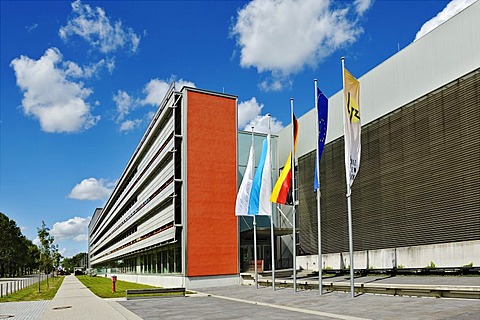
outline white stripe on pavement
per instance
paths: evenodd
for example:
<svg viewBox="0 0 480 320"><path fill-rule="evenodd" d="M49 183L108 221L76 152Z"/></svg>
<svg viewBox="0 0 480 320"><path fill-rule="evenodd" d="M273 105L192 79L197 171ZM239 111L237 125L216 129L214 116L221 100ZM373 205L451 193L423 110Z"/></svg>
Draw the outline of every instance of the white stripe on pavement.
<svg viewBox="0 0 480 320"><path fill-rule="evenodd" d="M263 306L269 307L286 310L296 312L308 314L321 316L328 317L336 319L349 320L372 320L370 319L336 314L324 312L305 309L298 308L279 305L261 302L258 302L230 297L208 294L210 296L216 298L233 301Z"/></svg>

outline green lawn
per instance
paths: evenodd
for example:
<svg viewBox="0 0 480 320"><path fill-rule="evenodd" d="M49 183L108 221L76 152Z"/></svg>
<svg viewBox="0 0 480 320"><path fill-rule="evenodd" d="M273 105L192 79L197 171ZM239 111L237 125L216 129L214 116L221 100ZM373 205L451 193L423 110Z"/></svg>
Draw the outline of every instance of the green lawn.
<svg viewBox="0 0 480 320"><path fill-rule="evenodd" d="M87 275L77 276L80 281L96 295L102 298L124 298L126 295L126 289L134 289L155 288L155 287L147 285L117 280L116 285L116 292L112 294L112 281L110 277L104 277L100 276L92 277Z"/></svg>
<svg viewBox="0 0 480 320"><path fill-rule="evenodd" d="M65 277L62 276L58 277L48 278L48 288L47 285L47 281L45 280L40 282L40 294L38 291L38 283L32 285L28 287L18 291L10 295L0 298L0 302L10 302L29 301L48 300L52 300L58 290Z"/></svg>

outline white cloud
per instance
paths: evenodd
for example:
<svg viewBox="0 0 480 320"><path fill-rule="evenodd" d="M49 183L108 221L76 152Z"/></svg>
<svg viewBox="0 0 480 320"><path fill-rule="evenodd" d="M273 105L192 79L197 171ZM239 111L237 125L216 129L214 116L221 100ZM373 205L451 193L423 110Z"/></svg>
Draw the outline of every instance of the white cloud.
<svg viewBox="0 0 480 320"><path fill-rule="evenodd" d="M67 22L66 26L60 27L59 34L63 40L67 40L72 36L78 36L82 38L88 43L102 52L107 53L115 51L120 48L125 48L134 53L136 52L141 38L130 28L124 27L121 21L110 22L110 19L102 8L96 6L93 10L89 5L85 5L79 0L71 3L72 11L72 18Z"/></svg>
<svg viewBox="0 0 480 320"><path fill-rule="evenodd" d="M252 125L254 127L254 131L257 132L264 133L268 133L268 115L259 115L250 121L247 125L244 130L251 129ZM278 132L282 129L283 129L283 125L281 121L279 121L274 117L270 117L270 129L272 134L276 134Z"/></svg>
<svg viewBox="0 0 480 320"><path fill-rule="evenodd" d="M32 243L39 247L41 244L39 237L37 236L38 237L34 237L36 238L32 240Z"/></svg>
<svg viewBox="0 0 480 320"><path fill-rule="evenodd" d="M144 86L143 93L147 96L140 102L144 105L150 104L148 105L158 106L162 101L170 86L170 83L166 81L157 79L152 79Z"/></svg>
<svg viewBox="0 0 480 320"><path fill-rule="evenodd" d="M261 115L261 110L263 109L264 105L260 103L259 104L254 96L253 98L247 101L241 102L238 105L238 127L244 129L242 130L250 131L252 126L254 127L254 131L257 132L268 133L268 115ZM277 120L275 117L270 117L270 123L271 133L276 133L283 128L282 122Z"/></svg>
<svg viewBox="0 0 480 320"><path fill-rule="evenodd" d="M54 223L50 233L54 237L56 241L61 241L67 239L72 239L75 241L83 241L87 240L87 230L91 217L83 218L79 217L75 217L64 221Z"/></svg>
<svg viewBox="0 0 480 320"><path fill-rule="evenodd" d="M119 130L120 131L122 132L131 131L137 127L138 127L141 125L142 121L141 119L136 119L132 120L127 120L121 123Z"/></svg>
<svg viewBox="0 0 480 320"><path fill-rule="evenodd" d="M36 23L29 26L26 26L25 29L28 30L26 31L30 33L38 27L38 24Z"/></svg>
<svg viewBox="0 0 480 320"><path fill-rule="evenodd" d="M108 70L111 75L115 67L115 58L111 58L106 60L106 64L107 70Z"/></svg>
<svg viewBox="0 0 480 320"><path fill-rule="evenodd" d="M78 235L74 237L73 236L73 240L79 242L83 241L87 241L88 239L88 235L86 234L80 234Z"/></svg>
<svg viewBox="0 0 480 320"><path fill-rule="evenodd" d="M13 60L10 65L14 69L18 85L25 95L22 101L23 110L26 115L35 117L39 120L42 130L48 132L77 132L83 129L87 129L96 124L101 116L92 116L90 112L91 107L85 100L92 92L90 88L85 88L82 82L71 81L67 76L81 73L81 68L68 61L62 64L62 53L56 48L49 48L39 60L33 60L26 56L21 56Z"/></svg>
<svg viewBox="0 0 480 320"><path fill-rule="evenodd" d="M176 82L174 77L167 80L153 79L148 82L144 87L143 91L146 96L142 101L141 99L141 104L145 105L149 104L150 105L156 106L160 105L172 82L175 82L175 89L180 91L183 86L195 87L195 83L185 80L181 79Z"/></svg>
<svg viewBox="0 0 480 320"><path fill-rule="evenodd" d="M453 0L449 2L445 8L433 18L423 24L419 31L417 33L414 41L415 41L422 37L458 13L473 3L478 0Z"/></svg>
<svg viewBox="0 0 480 320"><path fill-rule="evenodd" d="M241 128L245 128L245 127L249 122L260 114L262 109L264 105L258 103L255 97L254 97L247 101L241 102L238 105L238 127Z"/></svg>
<svg viewBox="0 0 480 320"><path fill-rule="evenodd" d="M94 76L98 76L99 72L105 67L111 74L115 65L113 59L102 59L96 63L92 63L86 66L82 67L73 62L69 61L64 62L63 64L65 71L65 75L75 78L84 78L88 79Z"/></svg>
<svg viewBox="0 0 480 320"><path fill-rule="evenodd" d="M152 111L149 111L146 116L146 120L149 122L152 120L155 115L156 112Z"/></svg>
<svg viewBox="0 0 480 320"><path fill-rule="evenodd" d="M254 0L239 11L231 34L236 37L237 43L241 50L240 63L242 67L255 67L260 72L271 72L276 79L280 75L285 76L299 71L307 65L314 67L324 58L336 50L355 42L363 30L358 24L359 15L364 13L372 3L366 0L357 0L354 6L338 3L334 6L330 6L330 1L307 0L300 1L290 0Z"/></svg>
<svg viewBox="0 0 480 320"><path fill-rule="evenodd" d="M282 76L278 76L277 79L275 76L260 82L258 85L260 89L267 92L270 91L280 91L284 89L285 88L291 88L293 84L291 80Z"/></svg>
<svg viewBox="0 0 480 320"><path fill-rule="evenodd" d="M117 94L113 96L113 99L116 104L117 110L117 121L120 121L124 119L126 115L128 115L130 112L135 106L135 101L127 92L120 90L118 90Z"/></svg>
<svg viewBox="0 0 480 320"><path fill-rule="evenodd" d="M69 198L81 200L99 200L106 199L111 193L112 189L111 184L107 181L103 179L88 178L83 180L74 187L68 196Z"/></svg>
<svg viewBox="0 0 480 320"><path fill-rule="evenodd" d="M196 87L193 82L181 79L176 81L174 76L167 80L151 79L144 87L142 91L144 95L143 98L139 97L136 98L125 91L120 90L112 97L117 107L116 122L120 123L119 131L124 132L130 131L140 126L143 120L139 119L126 119L127 116L131 114L132 111L140 107L148 105L158 107L162 101L165 95L170 87L171 83L175 82L175 89L180 91L183 86ZM145 116L145 120L148 121L152 119L155 113L156 112L149 111Z"/></svg>
<svg viewBox="0 0 480 320"><path fill-rule="evenodd" d="M360 15L362 15L371 7L373 0L355 0L354 3L355 8L357 13Z"/></svg>
<svg viewBox="0 0 480 320"><path fill-rule="evenodd" d="M67 248L61 248L60 250L59 248L59 253L63 256L61 257L65 257L67 253L68 249L67 251Z"/></svg>

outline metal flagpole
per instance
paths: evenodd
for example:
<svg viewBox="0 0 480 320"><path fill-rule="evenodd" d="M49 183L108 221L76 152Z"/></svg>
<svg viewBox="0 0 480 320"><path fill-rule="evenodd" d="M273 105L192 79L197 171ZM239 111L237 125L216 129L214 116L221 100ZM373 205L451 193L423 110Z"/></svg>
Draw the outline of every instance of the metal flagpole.
<svg viewBox="0 0 480 320"><path fill-rule="evenodd" d="M348 218L349 242L350 269L350 284L351 298L355 298L354 283L354 268L353 245L353 235L352 224L351 201L351 191L350 182L347 178L346 185L347 183L347 191L346 198L347 196ZM343 87L345 92L345 71L344 62L345 58L343 56L341 59L342 65L342 69ZM345 94L343 94L343 108L346 108ZM342 111L345 112L345 110Z"/></svg>
<svg viewBox="0 0 480 320"><path fill-rule="evenodd" d="M275 292L275 249L274 228L273 217L273 213L272 211L270 216L271 232L271 254L272 274L272 287ZM270 163L272 163L271 158L271 147L270 130L270 115L268 115L268 139L270 139L268 142L269 146L269 151Z"/></svg>
<svg viewBox="0 0 480 320"><path fill-rule="evenodd" d="M258 276L257 255L257 230L256 215L253 215L253 219L254 237L254 243L253 247L254 251L254 269L255 275L254 274L256 290L257 288L258 290ZM254 138L254 128L252 125L252 131L251 135L252 141L253 153L254 165L255 163L255 159ZM253 173L256 170L252 170L252 175ZM252 180L253 182L253 178L252 176Z"/></svg>
<svg viewBox="0 0 480 320"><path fill-rule="evenodd" d="M293 103L294 99L292 97L290 100L291 104L291 108L292 130L292 134L291 157L291 168L292 172L291 177L292 178L291 185L292 192L293 208L292 217L293 223L293 287L295 293L296 291L296 280L297 276L296 271L296 209L295 204L296 206L295 187L295 152L294 148L295 138L294 128L295 128L294 120Z"/></svg>
<svg viewBox="0 0 480 320"><path fill-rule="evenodd" d="M350 266L350 282L351 298L355 298L354 285L354 267L353 246L353 237L352 224L351 203L351 191L350 186L347 186L347 199L348 213L349 235L349 244Z"/></svg>
<svg viewBox="0 0 480 320"><path fill-rule="evenodd" d="M253 215L253 219L254 235L254 261L255 279L255 285L257 290L258 288L258 275L257 256L257 234L256 230L257 230L256 224L257 226L256 219L256 215Z"/></svg>
<svg viewBox="0 0 480 320"><path fill-rule="evenodd" d="M317 262L319 273L319 294L322 295L323 293L323 285L322 278L323 274L322 261L322 256L321 233L321 210L320 195L321 197L320 190L320 165L319 160L320 158L318 146L319 133L318 112L318 94L317 79L314 80L315 98L316 120L316 133L317 138L316 147L316 171L318 182L318 187L316 191L317 201L317 225L318 231L317 229L318 245L318 258Z"/></svg>

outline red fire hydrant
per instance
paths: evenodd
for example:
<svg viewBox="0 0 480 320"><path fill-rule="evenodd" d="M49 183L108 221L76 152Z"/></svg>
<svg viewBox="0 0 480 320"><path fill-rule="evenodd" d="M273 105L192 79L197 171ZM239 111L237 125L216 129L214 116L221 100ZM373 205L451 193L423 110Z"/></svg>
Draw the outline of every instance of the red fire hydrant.
<svg viewBox="0 0 480 320"><path fill-rule="evenodd" d="M116 292L116 287L115 289L117 278L117 276L112 276L112 293Z"/></svg>

